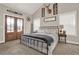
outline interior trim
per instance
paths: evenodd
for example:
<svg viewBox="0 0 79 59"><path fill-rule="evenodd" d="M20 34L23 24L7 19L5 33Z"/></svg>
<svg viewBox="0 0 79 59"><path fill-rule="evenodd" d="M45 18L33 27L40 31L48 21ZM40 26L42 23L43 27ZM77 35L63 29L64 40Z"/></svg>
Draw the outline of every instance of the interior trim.
<svg viewBox="0 0 79 59"><path fill-rule="evenodd" d="M69 41L66 42L69 43L79 45L79 42Z"/></svg>

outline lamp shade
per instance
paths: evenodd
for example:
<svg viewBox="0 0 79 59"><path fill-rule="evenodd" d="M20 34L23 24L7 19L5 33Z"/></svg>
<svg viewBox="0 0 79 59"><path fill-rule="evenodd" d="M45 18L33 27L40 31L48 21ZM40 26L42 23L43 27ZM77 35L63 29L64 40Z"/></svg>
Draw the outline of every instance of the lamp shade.
<svg viewBox="0 0 79 59"><path fill-rule="evenodd" d="M64 27L64 25L59 25L59 29L63 29Z"/></svg>

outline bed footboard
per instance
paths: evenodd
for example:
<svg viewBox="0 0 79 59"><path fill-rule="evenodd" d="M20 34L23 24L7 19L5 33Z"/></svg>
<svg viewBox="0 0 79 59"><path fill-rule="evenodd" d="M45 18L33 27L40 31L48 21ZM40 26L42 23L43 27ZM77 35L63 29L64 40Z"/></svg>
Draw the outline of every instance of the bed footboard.
<svg viewBox="0 0 79 59"><path fill-rule="evenodd" d="M49 51L48 45L45 41L35 38L24 36L22 35L20 42L21 43L29 47L30 48L34 49L35 50L44 54L48 55L48 49Z"/></svg>

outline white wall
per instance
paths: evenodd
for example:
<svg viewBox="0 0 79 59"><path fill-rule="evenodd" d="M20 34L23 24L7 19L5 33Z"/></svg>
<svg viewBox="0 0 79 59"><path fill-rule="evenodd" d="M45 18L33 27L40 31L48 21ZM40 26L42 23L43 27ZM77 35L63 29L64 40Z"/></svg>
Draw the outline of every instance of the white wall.
<svg viewBox="0 0 79 59"><path fill-rule="evenodd" d="M36 19L38 19L39 17L40 21L40 26L54 26L59 25L58 15L56 15L56 21L48 22L44 22L44 17L41 17L41 8L46 6L41 6L33 15L33 20ZM53 15L53 4L51 4L49 8L52 9L52 13L50 14L47 13L47 8L45 11L45 17L52 17Z"/></svg>
<svg viewBox="0 0 79 59"><path fill-rule="evenodd" d="M72 43L79 44L79 3L59 3L58 6L58 10L59 14L66 13L67 12L76 11L77 12L76 17L76 21L75 19L76 23L76 29L77 35L76 36L70 35L67 36L67 42Z"/></svg>
<svg viewBox="0 0 79 59"><path fill-rule="evenodd" d="M77 10L79 9L79 3L58 3L58 12L59 14L62 13L70 11Z"/></svg>
<svg viewBox="0 0 79 59"><path fill-rule="evenodd" d="M79 4L77 3L59 3L58 6L58 13L60 14L68 12L75 11L77 12L76 17L76 28L77 36L68 35L67 38L67 42L72 43L74 43L79 44L79 22L78 24L79 20ZM41 22L40 21L41 24L39 25L44 26L55 25L59 25L59 15L57 16L57 20L53 22L51 22L45 23L43 18L41 18L41 8L45 6L41 6L33 15L33 20L39 18L40 18ZM54 13L50 14L46 14L48 13L44 14L47 15L44 17L48 17L53 16L52 14ZM50 7L52 10L53 8L52 7L52 3ZM45 10L45 12L46 12L46 11Z"/></svg>
<svg viewBox="0 0 79 59"><path fill-rule="evenodd" d="M28 33L26 32L30 33L31 27L31 21L29 22L28 23L26 19L27 17L28 16L32 17L29 15L25 14L22 16L11 13L10 13L6 11L7 9L14 10L14 9L9 8L5 6L0 5L0 43L6 42L5 41L5 15L15 16L16 17L23 18L24 20L24 33Z"/></svg>

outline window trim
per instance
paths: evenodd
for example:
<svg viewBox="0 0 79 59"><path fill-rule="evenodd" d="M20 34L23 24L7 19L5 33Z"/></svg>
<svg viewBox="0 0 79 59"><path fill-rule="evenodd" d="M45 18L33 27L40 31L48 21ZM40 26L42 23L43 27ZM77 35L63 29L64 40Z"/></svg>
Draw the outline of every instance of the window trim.
<svg viewBox="0 0 79 59"><path fill-rule="evenodd" d="M67 35L72 36L77 36L78 32L77 34L77 28L78 30L77 25L78 23L77 22L78 18L77 20L78 15L77 17L78 14L76 13L79 11L73 10L75 11L70 11L59 14L59 19L61 14L65 14L74 12L75 16L75 34L69 35L71 34L67 34ZM59 26L60 24L60 18L59 20Z"/></svg>

